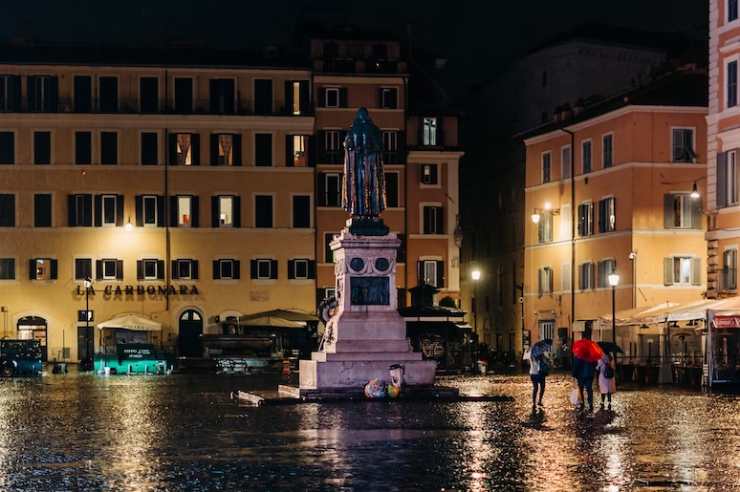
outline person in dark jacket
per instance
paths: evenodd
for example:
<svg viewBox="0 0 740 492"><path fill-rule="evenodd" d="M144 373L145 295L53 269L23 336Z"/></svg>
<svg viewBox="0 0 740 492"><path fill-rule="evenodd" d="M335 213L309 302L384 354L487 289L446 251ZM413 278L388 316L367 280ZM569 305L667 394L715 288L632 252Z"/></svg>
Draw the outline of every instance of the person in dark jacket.
<svg viewBox="0 0 740 492"><path fill-rule="evenodd" d="M584 395L584 390L585 388L588 404L588 411L593 412L593 382L595 374L595 364L586 361L578 358L574 358L573 363L572 374L577 382L581 402L585 402ZM591 330L586 330L583 336L587 339L591 339Z"/></svg>

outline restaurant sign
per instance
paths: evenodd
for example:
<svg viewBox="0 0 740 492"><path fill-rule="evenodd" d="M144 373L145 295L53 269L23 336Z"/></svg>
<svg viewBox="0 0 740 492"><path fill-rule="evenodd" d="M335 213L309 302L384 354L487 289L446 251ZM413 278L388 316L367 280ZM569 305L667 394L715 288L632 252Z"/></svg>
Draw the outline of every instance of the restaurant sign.
<svg viewBox="0 0 740 492"><path fill-rule="evenodd" d="M740 317L730 316L715 316L713 320L714 327L719 329L734 328L740 328Z"/></svg>
<svg viewBox="0 0 740 492"><path fill-rule="evenodd" d="M94 285L87 289L89 295L94 295L98 292L102 292L103 296L106 298L128 296L146 296L156 296L179 295L183 296L188 295L198 295L199 291L195 285L180 285L176 286L170 285L119 285L115 286L111 285L107 285L101 290L96 291ZM75 292L76 296L85 296L85 290L83 286L77 284Z"/></svg>

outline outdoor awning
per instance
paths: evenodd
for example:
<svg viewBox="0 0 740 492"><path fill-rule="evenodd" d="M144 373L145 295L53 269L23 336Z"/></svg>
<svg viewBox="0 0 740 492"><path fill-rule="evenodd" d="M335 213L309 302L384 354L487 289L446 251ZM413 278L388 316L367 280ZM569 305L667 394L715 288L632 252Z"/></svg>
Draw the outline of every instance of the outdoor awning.
<svg viewBox="0 0 740 492"><path fill-rule="evenodd" d="M121 329L144 332L161 331L162 327L161 323L149 319L140 314L134 313L125 313L106 321L100 323L96 325L98 329Z"/></svg>
<svg viewBox="0 0 740 492"><path fill-rule="evenodd" d="M240 324L250 325L245 321L267 317L273 317L285 320L299 322L303 322L318 321L318 317L310 313L298 310L288 309L274 309L274 310L259 312L240 316L239 319Z"/></svg>
<svg viewBox="0 0 740 492"><path fill-rule="evenodd" d="M305 321L293 321L282 318L271 316L265 316L261 317L249 319L239 322L240 326L264 327L277 328L303 328L307 325Z"/></svg>

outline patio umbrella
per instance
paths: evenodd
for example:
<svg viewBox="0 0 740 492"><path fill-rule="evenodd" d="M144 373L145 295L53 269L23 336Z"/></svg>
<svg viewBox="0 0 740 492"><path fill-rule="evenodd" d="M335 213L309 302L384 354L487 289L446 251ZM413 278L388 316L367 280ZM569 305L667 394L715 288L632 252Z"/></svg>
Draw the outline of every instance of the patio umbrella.
<svg viewBox="0 0 740 492"><path fill-rule="evenodd" d="M613 353L615 354L620 353L624 353L623 349L613 342L601 341L597 343L600 346L604 353Z"/></svg>
<svg viewBox="0 0 740 492"><path fill-rule="evenodd" d="M604 355L604 351L595 341L585 339L575 341L572 348L572 352L575 357L590 363L597 363Z"/></svg>
<svg viewBox="0 0 740 492"><path fill-rule="evenodd" d="M292 321L281 318L269 316L264 316L262 317L245 320L240 322L240 325L245 326L272 328L305 328L306 322Z"/></svg>
<svg viewBox="0 0 740 492"><path fill-rule="evenodd" d="M539 357L545 353L551 351L552 345L552 339L548 338L541 340L534 344L531 349L530 353L531 357L535 358Z"/></svg>

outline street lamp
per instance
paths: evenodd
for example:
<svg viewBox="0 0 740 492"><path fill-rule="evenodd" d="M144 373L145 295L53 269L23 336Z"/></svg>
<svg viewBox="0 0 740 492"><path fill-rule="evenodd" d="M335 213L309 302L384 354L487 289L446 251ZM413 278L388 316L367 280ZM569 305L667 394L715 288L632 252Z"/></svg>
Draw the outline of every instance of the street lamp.
<svg viewBox="0 0 740 492"><path fill-rule="evenodd" d="M87 355L89 359L87 362L89 365L90 370L94 370L94 360L93 356L94 346L93 337L91 333L89 324L90 320L89 301L89 292L92 285L92 281L90 277L85 277L84 281L86 306L85 313L85 319L87 339L88 353Z"/></svg>
<svg viewBox="0 0 740 492"><path fill-rule="evenodd" d="M531 219L534 224L539 224L541 217L539 213L536 212L531 215Z"/></svg>
<svg viewBox="0 0 740 492"><path fill-rule="evenodd" d="M615 299L616 288L619 283L620 278L617 273L612 273L608 275L608 282L612 289L612 335L613 341L616 345L616 320L615 313L616 297Z"/></svg>
<svg viewBox="0 0 740 492"><path fill-rule="evenodd" d="M698 190L697 184L695 181L693 184L692 191L690 195L691 198L695 200L699 199L701 196Z"/></svg>
<svg viewBox="0 0 740 492"><path fill-rule="evenodd" d="M474 283L474 294L473 298L474 300L473 304L474 324L474 330L477 335L477 328L477 291L478 283L481 277L481 271L477 269L473 269L471 273L471 278Z"/></svg>

